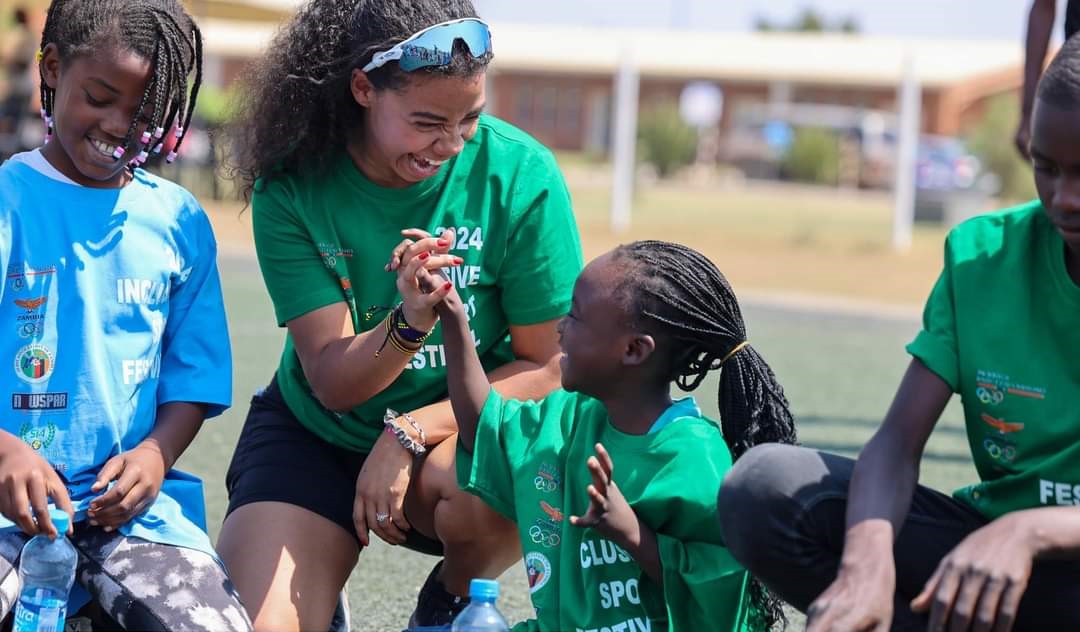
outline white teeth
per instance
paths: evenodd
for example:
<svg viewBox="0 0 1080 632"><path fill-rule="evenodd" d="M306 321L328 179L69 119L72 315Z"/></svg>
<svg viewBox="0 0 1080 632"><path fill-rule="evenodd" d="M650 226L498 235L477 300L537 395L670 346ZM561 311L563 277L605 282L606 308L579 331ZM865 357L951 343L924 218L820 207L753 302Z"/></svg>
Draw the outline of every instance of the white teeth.
<svg viewBox="0 0 1080 632"><path fill-rule="evenodd" d="M419 168L427 170L440 167L443 161L436 162L422 158L417 156L413 156L413 159Z"/></svg>
<svg viewBox="0 0 1080 632"><path fill-rule="evenodd" d="M90 143L103 155L107 156L112 157L116 147L95 139L90 139Z"/></svg>

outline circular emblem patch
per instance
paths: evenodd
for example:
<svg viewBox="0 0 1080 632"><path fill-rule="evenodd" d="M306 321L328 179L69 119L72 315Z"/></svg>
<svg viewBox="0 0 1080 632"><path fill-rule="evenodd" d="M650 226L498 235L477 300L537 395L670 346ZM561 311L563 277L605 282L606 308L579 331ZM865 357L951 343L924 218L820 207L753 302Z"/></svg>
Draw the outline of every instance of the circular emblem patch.
<svg viewBox="0 0 1080 632"><path fill-rule="evenodd" d="M536 552L531 552L526 555L524 560L526 567L528 580L530 588L530 593L534 593L543 587L550 580L552 572L552 567L550 561L542 553Z"/></svg>
<svg viewBox="0 0 1080 632"><path fill-rule="evenodd" d="M14 366L16 373L20 379L32 384L41 383L49 378L54 368L54 360L52 352L43 345L34 343L26 346L19 350L16 356Z"/></svg>

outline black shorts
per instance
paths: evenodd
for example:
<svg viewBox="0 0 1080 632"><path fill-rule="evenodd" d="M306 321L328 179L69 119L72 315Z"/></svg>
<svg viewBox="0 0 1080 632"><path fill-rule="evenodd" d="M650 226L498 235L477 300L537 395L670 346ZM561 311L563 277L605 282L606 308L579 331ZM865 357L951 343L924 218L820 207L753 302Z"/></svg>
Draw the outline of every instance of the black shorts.
<svg viewBox="0 0 1080 632"><path fill-rule="evenodd" d="M337 524L356 538L355 526L352 520L356 480L367 455L330 444L303 426L288 407L277 385L276 376L266 388L252 397L250 408L226 475L226 486L229 499L227 514L246 504L269 501L288 503L311 511ZM406 532L407 538L406 547L422 553L442 556L442 544L412 529Z"/></svg>

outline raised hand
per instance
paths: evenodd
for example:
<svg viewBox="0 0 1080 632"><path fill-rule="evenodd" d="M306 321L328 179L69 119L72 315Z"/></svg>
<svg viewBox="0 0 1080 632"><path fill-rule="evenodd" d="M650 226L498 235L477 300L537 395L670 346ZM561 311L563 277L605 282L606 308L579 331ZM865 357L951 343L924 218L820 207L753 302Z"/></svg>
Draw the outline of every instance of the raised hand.
<svg viewBox="0 0 1080 632"><path fill-rule="evenodd" d="M596 455L588 458L587 465L593 481L586 489L590 501L589 507L584 516L570 516L571 525L584 528L589 527L596 529L601 534L619 544L624 544L636 540L639 527L638 518L612 478L613 464L611 457L602 444L597 443L595 447Z"/></svg>

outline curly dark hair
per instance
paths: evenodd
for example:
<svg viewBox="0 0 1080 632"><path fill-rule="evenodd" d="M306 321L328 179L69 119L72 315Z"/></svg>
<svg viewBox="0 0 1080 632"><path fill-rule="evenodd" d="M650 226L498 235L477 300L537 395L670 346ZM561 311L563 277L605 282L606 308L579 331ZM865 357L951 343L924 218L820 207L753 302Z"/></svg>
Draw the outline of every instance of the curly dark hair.
<svg viewBox="0 0 1080 632"><path fill-rule="evenodd" d="M121 147L131 147L141 117L151 105L147 131L135 145L145 162L152 146L160 152L162 134L177 124L179 133L173 152L178 151L189 128L202 80L202 38L200 30L178 0L54 0L49 7L40 45L42 53L48 45L55 45L62 63L69 63L74 58L87 55L103 47L112 46L131 51L151 62L151 75ZM55 92L44 80L44 68L39 66L41 74L41 102L51 132ZM188 79L192 72L196 75L190 86Z"/></svg>
<svg viewBox="0 0 1080 632"><path fill-rule="evenodd" d="M376 53L389 48L425 28L445 21L478 16L470 0L309 0L275 37L265 55L247 74L235 111L243 113L230 128L232 163L229 170L238 181L245 200L249 201L257 181L266 182L280 174L323 169L332 157L342 150L363 118L363 108L355 102L349 88L354 69L362 68ZM428 66L413 72L470 78L485 71L492 54L473 57L459 40L455 45L450 65ZM367 73L376 90L399 89L407 84L409 77L395 61Z"/></svg>
<svg viewBox="0 0 1080 632"><path fill-rule="evenodd" d="M649 240L619 246L614 251L614 260L624 266L625 274L615 290L615 297L644 329L674 343L675 350L667 357L669 378L685 391L695 390L709 371L720 370L718 402L723 435L735 461L753 445L775 442L793 444L797 442L795 422L782 388L768 364L753 346L746 344L747 334L739 305L728 281L709 259L691 248L668 242ZM752 579L750 588L752 626L755 630L787 626L782 602L757 579Z"/></svg>

